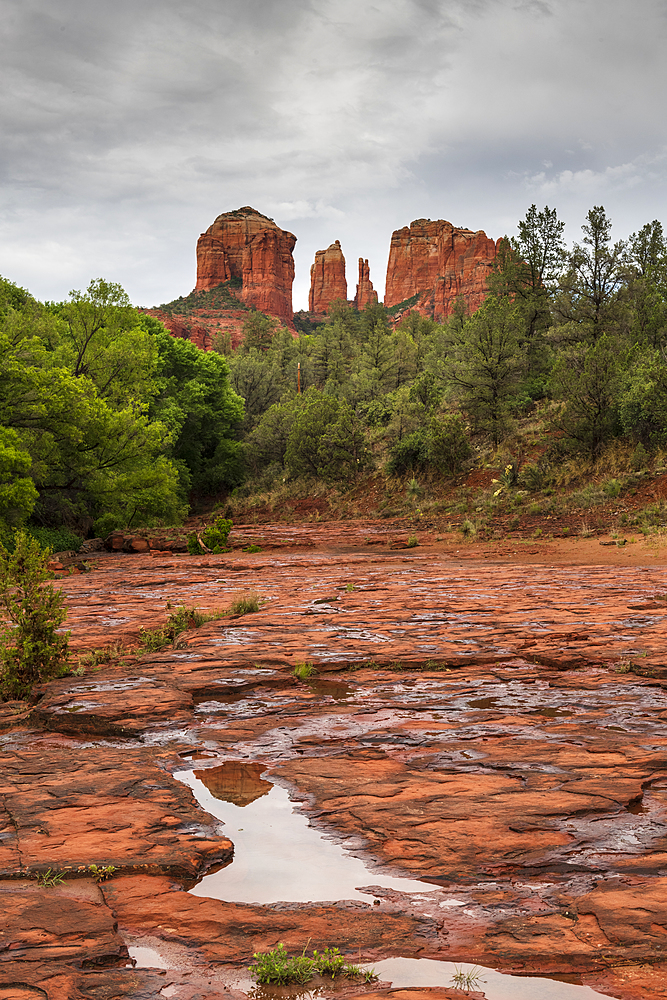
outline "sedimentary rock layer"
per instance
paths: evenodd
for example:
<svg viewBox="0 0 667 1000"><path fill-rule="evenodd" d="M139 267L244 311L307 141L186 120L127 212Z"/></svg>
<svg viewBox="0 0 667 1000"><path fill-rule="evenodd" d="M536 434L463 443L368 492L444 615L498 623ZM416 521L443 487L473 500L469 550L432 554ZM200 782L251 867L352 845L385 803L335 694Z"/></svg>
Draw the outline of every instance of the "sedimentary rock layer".
<svg viewBox="0 0 667 1000"><path fill-rule="evenodd" d="M279 228L274 221L247 205L239 210L221 214L197 242L197 276L196 291L208 290L232 278L242 279L243 285L238 297L245 303L288 322L292 323L292 285L294 277L294 263L292 253L297 240L294 235Z"/></svg>
<svg viewBox="0 0 667 1000"><path fill-rule="evenodd" d="M451 313L456 299L462 298L470 312L481 306L487 293L487 282L498 245L483 232L457 228L447 221L420 219L392 234L386 281L385 304L390 308L418 295L419 299L413 308L440 321Z"/></svg>
<svg viewBox="0 0 667 1000"><path fill-rule="evenodd" d="M309 311L316 313L327 313L332 302L338 299L347 300L347 284L345 270L345 259L341 249L340 242L337 240L325 250L318 250L315 255L315 259L310 271L311 283L309 298Z"/></svg>
<svg viewBox="0 0 667 1000"><path fill-rule="evenodd" d="M378 296L370 279L370 271L369 264L367 259L359 258L359 279L354 300L355 307L359 310L363 309L369 303L378 301Z"/></svg>

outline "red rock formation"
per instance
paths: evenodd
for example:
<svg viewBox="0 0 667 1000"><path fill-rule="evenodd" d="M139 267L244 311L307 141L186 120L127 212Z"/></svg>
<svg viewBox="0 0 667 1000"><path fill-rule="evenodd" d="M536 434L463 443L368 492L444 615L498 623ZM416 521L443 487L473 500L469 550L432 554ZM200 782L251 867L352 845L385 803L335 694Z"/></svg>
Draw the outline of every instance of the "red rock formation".
<svg viewBox="0 0 667 1000"><path fill-rule="evenodd" d="M327 312L332 302L338 299L347 300L347 284L345 270L345 259L341 249L340 242L337 240L325 250L316 251L315 260L310 270L311 284L309 296L309 312L322 314Z"/></svg>
<svg viewBox="0 0 667 1000"><path fill-rule="evenodd" d="M296 241L295 235L279 228L274 221L248 206L220 215L197 242L197 280L195 291L208 290L233 277L242 279L243 285L238 297L245 303L281 319L291 325L292 321L292 285L294 277L294 263L292 254Z"/></svg>
<svg viewBox="0 0 667 1000"><path fill-rule="evenodd" d="M354 300L354 304L357 309L361 310L369 303L378 301L378 296L370 279L370 271L369 264L367 259L359 258L359 281L356 287L356 292Z"/></svg>
<svg viewBox="0 0 667 1000"><path fill-rule="evenodd" d="M448 221L419 219L392 234L387 273L385 303L389 308L419 294L419 300L413 308L438 320L446 318L451 312L456 299L462 296L471 312L480 307L487 293L487 281L499 244L488 238L484 232L455 228Z"/></svg>

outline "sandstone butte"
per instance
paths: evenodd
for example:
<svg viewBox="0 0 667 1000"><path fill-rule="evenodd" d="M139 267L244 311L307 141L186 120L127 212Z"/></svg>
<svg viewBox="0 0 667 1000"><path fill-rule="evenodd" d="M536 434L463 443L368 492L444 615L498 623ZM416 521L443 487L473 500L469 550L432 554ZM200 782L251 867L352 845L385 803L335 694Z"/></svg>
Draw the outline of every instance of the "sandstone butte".
<svg viewBox="0 0 667 1000"><path fill-rule="evenodd" d="M370 279L370 271L368 259L359 258L359 279L354 300L354 306L360 311L364 309L367 304L377 302L378 296Z"/></svg>
<svg viewBox="0 0 667 1000"><path fill-rule="evenodd" d="M386 280L385 304L389 309L417 296L417 302L412 308L437 320L442 320L451 314L455 302L459 297L464 300L469 311L473 311L481 305L487 293L487 280L500 243L488 238L484 232L457 228L445 220L419 219L392 234Z"/></svg>
<svg viewBox="0 0 667 1000"><path fill-rule="evenodd" d="M310 271L311 284L309 295L309 309L311 313L322 314L327 313L332 302L339 299L347 300L347 283L345 271L345 259L341 249L340 242L337 240L325 250L318 250L315 255L315 259Z"/></svg>
<svg viewBox="0 0 667 1000"><path fill-rule="evenodd" d="M294 277L293 250L297 240L293 234L279 228L274 221L251 207L247 206L234 211L221 214L199 238L197 245L197 278L195 291L206 291L234 277L243 281L239 296L242 302L280 319L291 325L293 321L292 298L292 285Z"/></svg>

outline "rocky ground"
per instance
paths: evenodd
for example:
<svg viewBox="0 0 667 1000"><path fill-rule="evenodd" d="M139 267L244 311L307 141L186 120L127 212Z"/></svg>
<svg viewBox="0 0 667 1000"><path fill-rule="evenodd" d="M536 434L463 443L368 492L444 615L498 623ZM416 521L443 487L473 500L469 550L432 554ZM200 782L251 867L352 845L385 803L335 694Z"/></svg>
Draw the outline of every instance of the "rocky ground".
<svg viewBox="0 0 667 1000"><path fill-rule="evenodd" d="M163 553L95 555L92 571L62 576L75 650L135 646L141 630L163 626L171 606L194 605L211 612L228 608L233 596L253 590L262 598L259 612L221 618L181 635L167 650L119 658L44 686L31 705L10 702L0 710L0 887L3 903L0 933L0 998L168 998L187 1000L242 996L238 976L257 950L333 946L372 962L393 954L474 963L510 972L564 977L620 999L667 997L667 660L667 552L655 545L599 546L599 539L528 544L471 544L423 535L412 549L390 524L331 523L235 529L235 546L256 542L263 551L200 557ZM425 894L377 888L369 902L228 903L187 892L204 873L230 860L235 836L196 804L188 786L174 777L194 763L215 784L215 769L236 760L242 781L282 783L317 828L338 839L375 869L425 880ZM392 990L397 1000L448 997L450 990ZM340 995L386 996L387 986L347 984ZM155 968L132 967L127 948L151 948ZM47 871L65 876L61 884L43 885ZM102 866L114 866L113 878L98 881Z"/></svg>

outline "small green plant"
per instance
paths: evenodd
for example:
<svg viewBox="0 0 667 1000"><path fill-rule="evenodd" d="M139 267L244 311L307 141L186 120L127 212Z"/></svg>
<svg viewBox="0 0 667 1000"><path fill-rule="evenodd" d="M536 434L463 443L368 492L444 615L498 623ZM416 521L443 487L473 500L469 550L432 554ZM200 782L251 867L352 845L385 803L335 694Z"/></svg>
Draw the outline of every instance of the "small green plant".
<svg viewBox="0 0 667 1000"><path fill-rule="evenodd" d="M345 588L347 592L352 592L356 589L353 583L348 582L346 585L346 588Z"/></svg>
<svg viewBox="0 0 667 1000"><path fill-rule="evenodd" d="M325 948L321 954L314 950L311 958L307 955L305 946L301 955L290 957L282 943L277 948L265 953L257 953L253 955L255 961L249 968L257 983L265 985L284 985L292 983L303 985L316 975L327 976L334 979L338 976L349 977L363 976L365 983L377 978L373 970L363 970L360 965L349 964L336 948Z"/></svg>
<svg viewBox="0 0 667 1000"><path fill-rule="evenodd" d="M188 630L200 627L204 624L221 616L217 614L204 614L196 608L189 608L182 605L169 615L166 625L160 628L152 629L139 628L139 644L141 653L158 651L173 643L180 634ZM172 606L168 603L167 607Z"/></svg>
<svg viewBox="0 0 667 1000"><path fill-rule="evenodd" d="M485 982L481 977L482 969L476 966L467 971L459 966L455 966L455 972L452 977L452 981L455 989L457 989L469 991L476 988L481 983Z"/></svg>
<svg viewBox="0 0 667 1000"><path fill-rule="evenodd" d="M293 676L299 680L303 681L311 677L317 672L312 663L306 662L299 662L294 664L293 672Z"/></svg>
<svg viewBox="0 0 667 1000"><path fill-rule="evenodd" d="M494 491L494 497L498 496L502 493L503 489L508 489L516 485L518 481L519 469L518 463L513 460L506 464L503 471L500 475L498 479L493 479L491 482L499 487Z"/></svg>
<svg viewBox="0 0 667 1000"><path fill-rule="evenodd" d="M632 672L632 663L629 661L620 661L614 669L616 673L621 674L626 674Z"/></svg>
<svg viewBox="0 0 667 1000"><path fill-rule="evenodd" d="M412 535L408 537L407 543L407 547L409 548L418 547L418 539L416 535Z"/></svg>
<svg viewBox="0 0 667 1000"><path fill-rule="evenodd" d="M258 553L262 551L261 547L255 544L251 544L245 547L241 550L246 553Z"/></svg>
<svg viewBox="0 0 667 1000"><path fill-rule="evenodd" d="M14 551L10 552L0 545L0 607L8 623L0 626L0 694L6 699L21 699L30 695L34 684L51 677L62 675L66 669L70 633L59 631L67 613L64 607L64 593L46 582L51 576L47 568L50 549L42 550L38 542L23 530L15 533Z"/></svg>
<svg viewBox="0 0 667 1000"><path fill-rule="evenodd" d="M38 873L36 877L39 884L45 887L53 887L61 884L65 881L62 873L54 872L49 868L45 873Z"/></svg>
<svg viewBox="0 0 667 1000"><path fill-rule="evenodd" d="M125 650L121 643L116 643L103 648L98 648L80 655L78 658L79 665L85 668L89 667L95 669L99 669L99 665L109 663L125 654Z"/></svg>
<svg viewBox="0 0 667 1000"><path fill-rule="evenodd" d="M532 537L536 539L541 537L543 533L541 528L537 527L534 531L532 535Z"/></svg>
<svg viewBox="0 0 667 1000"><path fill-rule="evenodd" d="M256 612L260 609L260 599L256 592L250 591L232 599L229 610L232 615L243 615Z"/></svg>
<svg viewBox="0 0 667 1000"><path fill-rule="evenodd" d="M622 491L622 483L616 479L609 479L603 486L604 493L610 498L614 499L619 497Z"/></svg>
<svg viewBox="0 0 667 1000"><path fill-rule="evenodd" d="M187 548L190 555L199 555L207 553L219 554L228 550L228 537L233 525L232 521L223 517L219 517L209 526L200 532L193 531L187 538Z"/></svg>
<svg viewBox="0 0 667 1000"><path fill-rule="evenodd" d="M78 664L80 665L71 670L71 675L76 677L80 677L85 675L86 671L86 667L82 664Z"/></svg>
<svg viewBox="0 0 667 1000"><path fill-rule="evenodd" d="M536 492L542 489L545 480L545 476L541 467L537 464L530 464L525 466L522 470L520 479L522 484L531 492Z"/></svg>
<svg viewBox="0 0 667 1000"><path fill-rule="evenodd" d="M423 488L414 476L408 483L406 489L406 494L408 498L414 500L420 497L423 493Z"/></svg>
<svg viewBox="0 0 667 1000"><path fill-rule="evenodd" d="M470 519L465 519L460 526L460 530L464 537L472 537L476 535L477 531L476 525Z"/></svg>
<svg viewBox="0 0 667 1000"><path fill-rule="evenodd" d="M116 866L112 865L105 865L99 866L95 864L88 865L88 872L95 878L98 883L101 882L106 881L112 877L116 871Z"/></svg>

